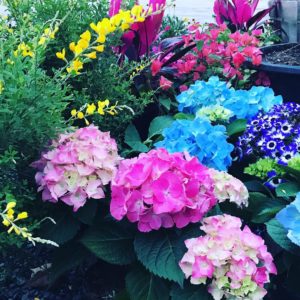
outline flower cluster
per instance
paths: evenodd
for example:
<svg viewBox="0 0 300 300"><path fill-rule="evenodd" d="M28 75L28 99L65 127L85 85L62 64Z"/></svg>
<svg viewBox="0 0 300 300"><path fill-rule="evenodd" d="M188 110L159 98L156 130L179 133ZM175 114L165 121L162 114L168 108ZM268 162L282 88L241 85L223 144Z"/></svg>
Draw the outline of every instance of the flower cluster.
<svg viewBox="0 0 300 300"><path fill-rule="evenodd" d="M152 230L156 230L162 227L169 228L175 226L181 229L190 223L197 222L216 204L217 200L214 195L214 183L209 173L209 169L199 163L196 157L187 161L181 153L169 154L164 148L151 151L136 158L123 160L120 164L117 174L112 182L112 196L110 210L113 217L120 221L125 215L130 222L138 222L138 229L143 232L147 232Z"/></svg>
<svg viewBox="0 0 300 300"><path fill-rule="evenodd" d="M231 112L232 116L241 119L243 118L248 119L255 116L260 110L267 112L275 105L282 103L282 96L275 96L273 90L270 88L260 86L260 87L253 86L250 90L236 90L232 88L229 88L225 81L221 81L218 77L214 76L207 81L197 81L187 90L182 92L177 98L179 105L179 110L190 113L198 113L196 112L212 105L217 105Z"/></svg>
<svg viewBox="0 0 300 300"><path fill-rule="evenodd" d="M71 112L71 120L75 120L77 119L81 120L84 119L87 126L88 125L89 125L88 117L89 117L95 114L102 115L108 114L112 116L116 115L120 112L118 111L122 111L125 109L129 110L134 116L134 112L129 106L125 105L118 105L118 102L112 105L110 104L110 100L107 99L103 101L99 101L96 103L87 103L81 107L78 111L76 109L72 109Z"/></svg>
<svg viewBox="0 0 300 300"><path fill-rule="evenodd" d="M232 160L230 154L234 148L234 146L227 142L226 127L219 125L214 126L206 119L197 118L193 120L177 120L172 124L170 128L166 128L163 132L164 140L156 143L155 147L163 147L172 153L177 152L187 152L192 156L196 156L200 162L209 167L219 170L226 170L228 166L230 166Z"/></svg>
<svg viewBox="0 0 300 300"><path fill-rule="evenodd" d="M197 117L202 118L207 117L210 121L214 123L219 122L223 122L227 123L233 116L233 112L228 109L225 108L218 104L214 105L205 106L198 110L196 114Z"/></svg>
<svg viewBox="0 0 300 300"><path fill-rule="evenodd" d="M56 56L67 63L67 72L75 75L79 74L82 69L85 62L91 59L97 59L97 53L103 52L105 47L105 43L108 35L117 32L123 32L129 29L132 23L144 22L147 16L152 13L152 10L144 11L142 6L136 4L131 10L123 11L121 10L109 19L105 18L97 23L91 23L90 26L94 34L89 30L87 30L80 35L80 39L76 43L71 41L69 47L74 56L72 60L69 62L66 57L66 49L62 49L61 51L56 53ZM95 35L93 40L92 41L93 35Z"/></svg>
<svg viewBox="0 0 300 300"><path fill-rule="evenodd" d="M260 112L252 119L248 121L247 128L243 136L240 137L237 143L237 151L240 158L252 154L256 155L257 157L268 158L266 157L272 158L282 164L287 164L290 159L291 159L300 152L300 121L299 117L300 109L300 104L294 103L287 103L275 106L267 113Z"/></svg>
<svg viewBox="0 0 300 300"><path fill-rule="evenodd" d="M239 207L248 206L249 193L245 185L238 179L227 173L222 171L218 171L211 168L209 172L214 182L214 193L219 203L225 202L227 200L238 205Z"/></svg>
<svg viewBox="0 0 300 300"><path fill-rule="evenodd" d="M295 201L279 212L276 216L276 218L288 231L287 237L294 243L299 246L300 246L300 198L300 192L299 192L296 197Z"/></svg>
<svg viewBox="0 0 300 300"><path fill-rule="evenodd" d="M209 217L204 219L201 229L205 232L204 236L187 240L185 242L188 251L183 257L180 263L181 268L185 274L186 278L190 278L191 284L205 284L209 278L212 280L208 290L212 295L215 300L228 299L250 299L255 300L263 298L267 292L264 288L264 285L269 282L269 274L277 274L276 268L273 262L273 257L268 251L263 239L252 233L250 229L246 226L241 230L242 223L240 219L229 215L218 215L220 216Z"/></svg>
<svg viewBox="0 0 300 300"><path fill-rule="evenodd" d="M32 165L40 170L36 175L36 180L39 186L39 191L43 191L42 195L43 201L57 202L60 200L69 205L76 211L85 204L87 198L101 199L105 197L104 188L112 179L116 172L119 159L116 142L110 136L108 132L102 133L96 126L91 126L80 129L72 133L59 136L58 141L54 141L52 146L54 149L43 155L41 159Z"/></svg>
<svg viewBox="0 0 300 300"><path fill-rule="evenodd" d="M248 80L245 72L242 67L245 61L250 60L255 65L260 65L262 60L262 54L259 48L259 42L258 35L262 32L257 31L253 34L237 32L231 33L224 23L219 26L211 24L194 24L189 27L189 33L181 37L184 43L183 47L187 48L192 48L192 51L184 52L187 53L174 62L174 60L168 61L171 57L169 47L167 55L164 53L154 61L156 68L163 65L171 68L178 78L182 79L186 82L198 80L200 78L206 79L209 74L217 74L229 80L236 80L242 82ZM164 50L163 45L161 50ZM176 49L179 47L173 47Z"/></svg>

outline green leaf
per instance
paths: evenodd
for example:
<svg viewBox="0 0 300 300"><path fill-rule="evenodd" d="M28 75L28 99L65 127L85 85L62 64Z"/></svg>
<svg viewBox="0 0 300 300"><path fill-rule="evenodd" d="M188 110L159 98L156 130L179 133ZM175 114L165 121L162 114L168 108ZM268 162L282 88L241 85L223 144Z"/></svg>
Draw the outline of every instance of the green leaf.
<svg viewBox="0 0 300 300"><path fill-rule="evenodd" d="M156 275L176 282L182 285L184 280L184 275L178 264L186 250L184 242L186 239L197 236L200 236L201 232L198 225L196 226L192 226L180 231L180 233L166 230L155 231L148 233L139 233L136 237L134 243L134 247L139 261L150 271Z"/></svg>
<svg viewBox="0 0 300 300"><path fill-rule="evenodd" d="M252 218L252 222L257 223L264 223L268 221L273 218L276 214L286 206L286 203L283 202L278 199L269 199L267 198L264 202L259 205L258 205L254 211L254 217Z"/></svg>
<svg viewBox="0 0 300 300"><path fill-rule="evenodd" d="M86 204L82 207L75 213L75 217L77 217L81 222L85 224L90 225L92 224L97 211L98 203L99 200L93 199L89 199Z"/></svg>
<svg viewBox="0 0 300 300"><path fill-rule="evenodd" d="M75 218L67 211L62 209L56 211L54 216L52 216L56 223L48 222L43 224L40 234L44 239L48 239L53 241L61 245L65 243L75 237L80 228L80 222Z"/></svg>
<svg viewBox="0 0 300 300"><path fill-rule="evenodd" d="M135 255L133 246L134 232L130 230L121 224L116 222L108 221L104 222L97 223L87 230L81 239L81 243L86 247L98 257L103 260L109 263L121 265L131 264L135 259Z"/></svg>
<svg viewBox="0 0 300 300"><path fill-rule="evenodd" d="M174 121L173 117L169 116L157 116L159 117L154 118L151 123L149 129L148 138L155 137L153 136L158 135L162 134L163 129L164 129L170 126Z"/></svg>
<svg viewBox="0 0 300 300"><path fill-rule="evenodd" d="M136 128L133 124L130 124L127 128L125 132L125 140L124 138L125 143L131 147L134 151L139 152L147 152L149 149L146 145L142 143L140 136Z"/></svg>
<svg viewBox="0 0 300 300"><path fill-rule="evenodd" d="M126 287L130 297L130 300L169 300L169 290L168 283L162 279L148 272L140 266L134 268L131 272L127 274L126 279Z"/></svg>
<svg viewBox="0 0 300 300"><path fill-rule="evenodd" d="M267 231L271 238L282 248L286 250L295 254L300 255L299 247L298 247L291 242L287 236L287 230L275 219L273 219L266 223L267 229Z"/></svg>
<svg viewBox="0 0 300 300"><path fill-rule="evenodd" d="M169 111L171 107L171 100L170 98L166 98L160 97L159 99L159 103Z"/></svg>
<svg viewBox="0 0 300 300"><path fill-rule="evenodd" d="M204 43L204 42L205 41L201 40L197 42L196 45L198 51L201 51L203 47Z"/></svg>
<svg viewBox="0 0 300 300"><path fill-rule="evenodd" d="M186 286L182 289L180 286L176 285L173 286L171 292L171 300L213 300L212 296L208 293L207 288L207 286L203 285L190 285Z"/></svg>
<svg viewBox="0 0 300 300"><path fill-rule="evenodd" d="M52 262L52 266L50 270L50 280L52 285L60 277L65 273L70 270L78 266L91 256L91 253L84 247L80 244L75 242L69 242L55 250L54 255Z"/></svg>
<svg viewBox="0 0 300 300"><path fill-rule="evenodd" d="M233 135L241 133L245 131L247 123L247 120L243 119L238 119L234 121L227 126L227 130L228 136L233 136Z"/></svg>
<svg viewBox="0 0 300 300"><path fill-rule="evenodd" d="M296 196L296 195L300 190L300 185L297 183L291 182L287 182L279 185L276 189L276 195L279 197L292 197Z"/></svg>
<svg viewBox="0 0 300 300"><path fill-rule="evenodd" d="M191 114L180 113L176 113L178 114L174 115L174 118L177 120L194 120L195 118L195 116Z"/></svg>

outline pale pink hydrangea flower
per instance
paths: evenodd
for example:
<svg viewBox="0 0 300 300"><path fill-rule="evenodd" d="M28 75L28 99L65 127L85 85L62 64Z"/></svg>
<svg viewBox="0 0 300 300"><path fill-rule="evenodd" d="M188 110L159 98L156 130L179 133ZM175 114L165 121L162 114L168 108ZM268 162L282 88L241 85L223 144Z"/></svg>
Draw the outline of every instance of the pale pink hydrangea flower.
<svg viewBox="0 0 300 300"><path fill-rule="evenodd" d="M264 288L264 285L269 282L269 274L277 274L276 268L273 262L273 257L268 251L263 239L255 234L246 226L241 230L242 224L241 219L224 214L203 219L203 226L200 228L207 234L198 238L194 238L184 241L188 250L181 260L179 264L187 279L189 277L192 284L206 284L208 279L211 281L208 290L212 295L215 300L228 299L239 299L258 300L263 299L267 292Z"/></svg>
<svg viewBox="0 0 300 300"><path fill-rule="evenodd" d="M167 228L173 227L182 228L191 223L195 223L201 220L206 213L216 204L216 199L214 193L213 181L209 173L209 169L199 163L198 158L185 159L182 153L169 154L165 149L157 149L149 152L141 154L136 158L123 160L120 164L117 175L112 182L112 196L110 208L112 216L118 220L123 219L126 215L130 222L137 222L139 231L148 232L152 230L157 230L162 227Z"/></svg>
<svg viewBox="0 0 300 300"><path fill-rule="evenodd" d="M111 138L109 132L102 132L95 126L91 126L79 129L72 133L60 135L58 141L54 141L51 146L52 150L42 155L41 159L33 164L39 171L36 175L36 181L39 186L39 191L42 191L42 200L56 203L59 199L68 205L73 206L73 210L76 211L85 204L88 198L100 199L105 197L104 190L104 186L110 183L117 170L117 166L120 160L117 147L115 140Z"/></svg>
<svg viewBox="0 0 300 300"><path fill-rule="evenodd" d="M241 181L229 174L225 172L212 169L210 169L210 173L214 181L214 191L215 195L219 202L219 203L223 202L227 200L236 204L240 207L244 206L248 206L249 193L245 185Z"/></svg>

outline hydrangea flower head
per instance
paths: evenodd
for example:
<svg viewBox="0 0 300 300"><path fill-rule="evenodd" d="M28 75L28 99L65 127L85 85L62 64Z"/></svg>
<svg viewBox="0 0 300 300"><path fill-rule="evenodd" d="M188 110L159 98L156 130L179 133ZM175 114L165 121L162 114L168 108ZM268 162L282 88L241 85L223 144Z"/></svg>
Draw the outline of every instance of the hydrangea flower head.
<svg viewBox="0 0 300 300"><path fill-rule="evenodd" d="M155 144L156 147L161 147L167 149L170 153L181 152L187 152L192 156L196 156L203 165L220 170L226 170L232 161L230 154L234 148L231 144L227 142L226 127L219 125L214 126L206 119L197 118L194 120L177 120L172 124L170 128L166 128L163 132L164 140Z"/></svg>
<svg viewBox="0 0 300 300"><path fill-rule="evenodd" d="M253 86L249 91L245 90L236 90L227 86L226 82L220 81L219 77L213 76L207 82L203 81L197 81L187 90L182 92L177 98L179 105L179 111L196 114L198 110L202 109L208 106L218 105L231 112L233 117L241 119L248 119L254 117L260 110L267 112L275 105L282 103L282 96L274 96L274 92L271 88L259 86L261 87Z"/></svg>
<svg viewBox="0 0 300 300"><path fill-rule="evenodd" d="M146 153L140 154L138 157L121 161L118 171L112 183L112 196L110 210L113 217L120 220L126 216L130 222L137 222L139 231L146 232L158 229L162 227L167 228L173 227L182 228L191 223L199 222L206 213L216 204L217 200L214 194L214 182L210 176L209 169L199 163L198 158L185 159L182 153L169 154L165 149L157 149Z"/></svg>
<svg viewBox="0 0 300 300"><path fill-rule="evenodd" d="M277 214L276 218L288 231L287 237L295 244L299 246L300 246L300 192L299 192L296 197L295 201L282 210Z"/></svg>
<svg viewBox="0 0 300 300"><path fill-rule="evenodd" d="M273 257L268 251L263 239L259 236L252 233L250 229L246 226L242 229L242 223L240 219L229 215L220 215L203 219L203 225L201 228L206 235L186 240L185 243L188 250L180 262L180 266L186 277L189 278L192 284L206 284L209 278L211 283L208 290L215 300L228 299L252 299L254 300L263 299L267 292L264 288L264 285L269 282L269 274L277 274L276 268L273 262Z"/></svg>
<svg viewBox="0 0 300 300"><path fill-rule="evenodd" d="M39 191L42 191L42 197L44 201L57 202L60 200L69 205L76 211L85 204L88 198L100 199L105 197L104 192L104 186L111 181L117 170L117 166L120 160L117 147L115 140L111 138L109 132L102 132L95 126L91 126L79 129L71 133L61 135L58 140L52 143L52 150L42 155L41 159L33 164L39 171L36 175L36 180L39 187Z"/></svg>

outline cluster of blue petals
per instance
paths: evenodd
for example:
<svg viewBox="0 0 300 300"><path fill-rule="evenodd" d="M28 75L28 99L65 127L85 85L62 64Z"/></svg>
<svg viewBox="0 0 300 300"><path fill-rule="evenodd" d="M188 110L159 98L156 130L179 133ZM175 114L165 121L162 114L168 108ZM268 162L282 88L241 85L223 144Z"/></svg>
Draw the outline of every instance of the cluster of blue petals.
<svg viewBox="0 0 300 300"><path fill-rule="evenodd" d="M214 126L206 119L197 118L193 120L178 120L174 121L170 128L166 128L163 132L164 140L159 142L154 145L158 148L164 148L171 153L180 152L187 152L192 156L197 156L200 162L208 167L214 168L218 170L226 170L231 165L232 159L230 155L234 148L234 146L227 142L226 128L221 125Z"/></svg>
<svg viewBox="0 0 300 300"><path fill-rule="evenodd" d="M220 81L219 77L214 76L207 81L197 81L187 90L181 93L177 98L179 105L179 111L195 114L200 109L206 106L217 105L223 106L233 112L235 118L242 119L248 119L253 117L260 111L268 112L274 105L281 104L283 100L281 96L275 96L274 92L271 88L260 86L254 86L249 90L236 90L232 88L229 88L225 81Z"/></svg>

